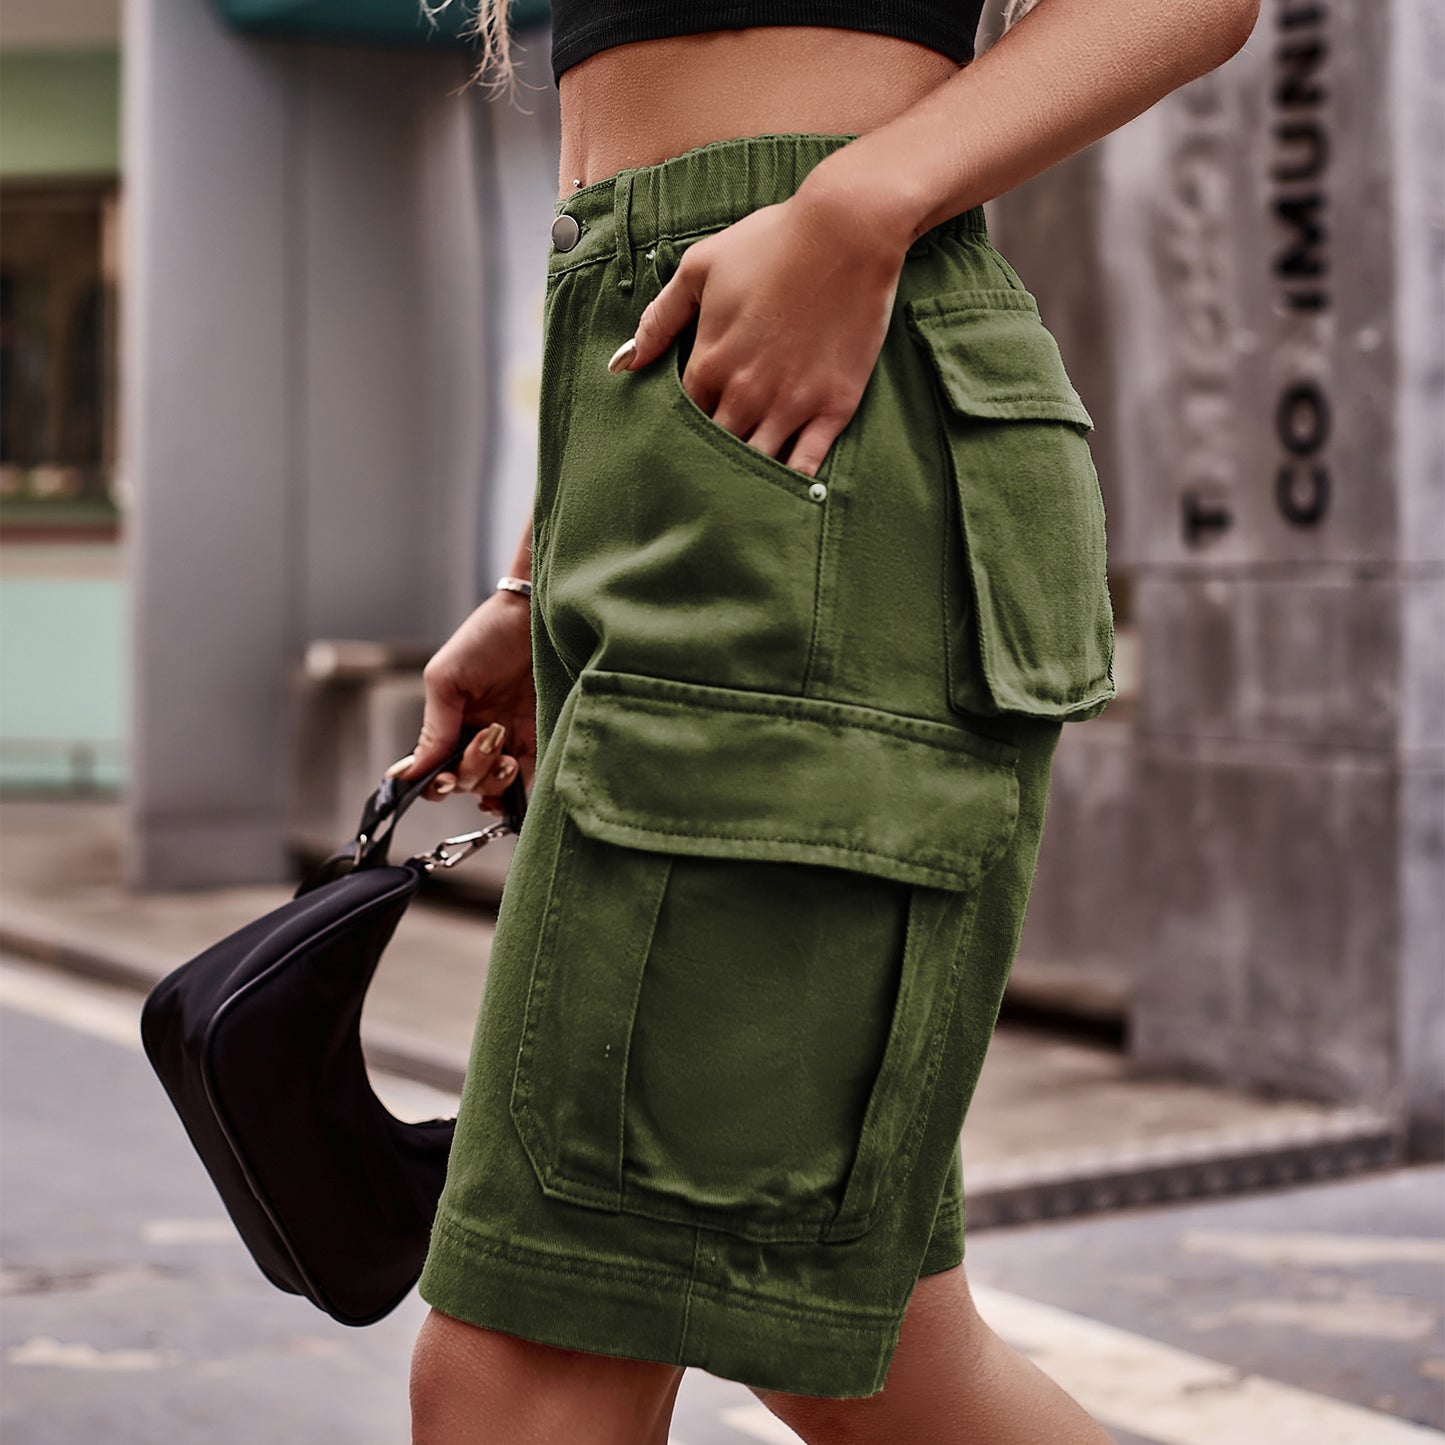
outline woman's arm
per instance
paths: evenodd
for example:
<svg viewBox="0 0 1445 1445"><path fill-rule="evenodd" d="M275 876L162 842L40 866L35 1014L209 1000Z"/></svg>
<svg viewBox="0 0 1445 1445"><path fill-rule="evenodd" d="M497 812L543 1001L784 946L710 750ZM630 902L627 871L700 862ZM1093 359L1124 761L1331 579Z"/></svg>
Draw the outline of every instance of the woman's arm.
<svg viewBox="0 0 1445 1445"><path fill-rule="evenodd" d="M532 520L529 516L515 552L508 576L530 580L532 551Z"/></svg>
<svg viewBox="0 0 1445 1445"><path fill-rule="evenodd" d="M894 228L905 248L936 223L999 196L1131 120L1178 87L1214 69L1242 47L1257 20L1260 0L1042 0L982 55L889 122L861 136L814 167L798 192L837 214L867 215L885 229Z"/></svg>
<svg viewBox="0 0 1445 1445"><path fill-rule="evenodd" d="M1043 0L983 55L891 120L824 157L786 202L762 207L687 246L673 275L643 311L633 338L620 346L609 367L623 375L654 362L696 312L698 333L682 377L683 388L718 424L805 475L812 475L852 416L883 346L906 250L929 227L998 195L1117 128L1180 85L1213 69L1241 47L1257 18L1259 0Z"/></svg>
<svg viewBox="0 0 1445 1445"><path fill-rule="evenodd" d="M531 659L529 601L512 590L498 590L482 601L431 658L423 671L425 694L422 728L415 749L388 769L386 775L408 779L422 774L452 753L464 722L483 727L465 751L455 772L440 772L421 795L432 802L454 792L473 792L484 811L501 814L500 795L511 784L519 766L525 782L530 785L535 763L535 696ZM514 553L509 576L531 578L532 531L529 519Z"/></svg>

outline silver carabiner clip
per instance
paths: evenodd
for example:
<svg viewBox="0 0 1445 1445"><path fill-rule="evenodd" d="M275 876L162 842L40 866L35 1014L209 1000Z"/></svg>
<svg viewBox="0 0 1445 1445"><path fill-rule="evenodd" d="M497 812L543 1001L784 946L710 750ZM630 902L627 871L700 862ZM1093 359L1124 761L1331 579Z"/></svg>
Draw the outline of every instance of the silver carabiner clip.
<svg viewBox="0 0 1445 1445"><path fill-rule="evenodd" d="M418 861L429 873L438 867L451 868L494 839L514 832L506 821L500 821L479 830L452 836L440 841L428 853L415 855L412 861Z"/></svg>

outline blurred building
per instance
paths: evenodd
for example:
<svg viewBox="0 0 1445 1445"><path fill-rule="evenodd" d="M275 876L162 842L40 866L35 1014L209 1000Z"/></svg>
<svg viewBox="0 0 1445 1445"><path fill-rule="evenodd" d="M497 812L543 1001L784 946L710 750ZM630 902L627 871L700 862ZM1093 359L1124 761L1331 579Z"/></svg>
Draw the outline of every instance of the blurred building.
<svg viewBox="0 0 1445 1445"><path fill-rule="evenodd" d="M1439 1151L1445 1114L1445 491L1445 36L1434 0L1267 0L1257 32L1239 56L1100 144L990 207L993 236L1035 292L1091 413L1109 517L1122 696L1100 719L1066 728L1016 992L1126 1019L1138 1063L1394 1110L1424 1151ZM410 0L130 0L125 15L123 404L119 426L131 599L129 785L133 882L151 886L282 877L296 789L328 771L366 713L363 779L414 739L416 676L355 692L330 727L298 719L294 671L315 638L371 640L423 654L440 643L504 568L531 501L545 254L556 189L558 129L545 9L513 8L525 90L521 110L464 87L474 59L451 30L427 31Z"/></svg>
<svg viewBox="0 0 1445 1445"><path fill-rule="evenodd" d="M120 254L119 19L115 0L57 5L15 0L0 19L0 654L0 783L12 788L113 789L123 780L126 701L124 572L119 546L118 471L117 307Z"/></svg>

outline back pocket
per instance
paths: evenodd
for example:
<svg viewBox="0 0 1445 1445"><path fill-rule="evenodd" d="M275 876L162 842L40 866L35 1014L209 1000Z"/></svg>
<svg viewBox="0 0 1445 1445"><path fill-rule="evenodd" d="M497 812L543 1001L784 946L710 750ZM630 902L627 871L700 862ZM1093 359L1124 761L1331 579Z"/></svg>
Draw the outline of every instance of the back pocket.
<svg viewBox="0 0 1445 1445"><path fill-rule="evenodd" d="M511 1099L513 1117L544 1193L586 1206L715 1228L758 1241L848 1240L871 1228L912 1167L940 1066L980 880L1006 849L1018 821L1017 749L958 728L815 700L584 671L563 736L556 786L562 809L551 885L536 949Z"/></svg>
<svg viewBox="0 0 1445 1445"><path fill-rule="evenodd" d="M1108 589L1104 506L1086 434L1093 423L1068 378L1056 342L1043 324L1032 294L1012 289L968 289L910 301L905 308L908 326L928 357L938 388L945 446L956 503L956 551L945 582L951 705L967 714L1019 713L1059 721L1095 717L1113 696L1113 618Z"/></svg>

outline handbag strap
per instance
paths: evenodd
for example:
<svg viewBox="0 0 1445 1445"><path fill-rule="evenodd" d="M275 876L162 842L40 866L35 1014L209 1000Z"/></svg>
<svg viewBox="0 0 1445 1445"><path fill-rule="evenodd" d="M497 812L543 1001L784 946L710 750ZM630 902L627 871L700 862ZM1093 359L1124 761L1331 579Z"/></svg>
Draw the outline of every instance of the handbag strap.
<svg viewBox="0 0 1445 1445"><path fill-rule="evenodd" d="M396 823L439 773L457 768L468 745L482 728L464 723L452 752L423 774L411 779L385 777L365 801L355 836L325 859L296 889L295 897L356 869L385 865ZM519 831L527 802L524 786L519 772L503 796L507 824L513 832Z"/></svg>

